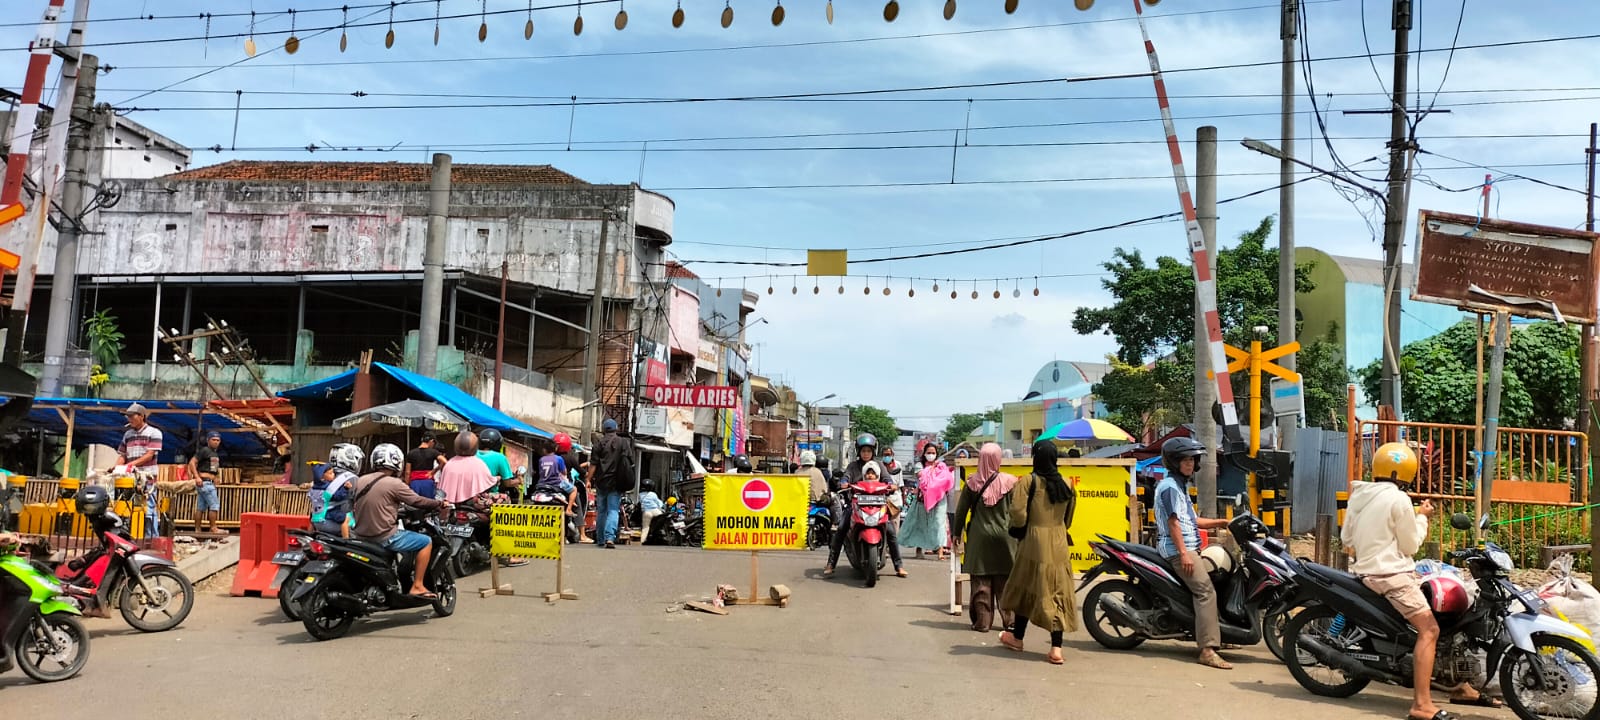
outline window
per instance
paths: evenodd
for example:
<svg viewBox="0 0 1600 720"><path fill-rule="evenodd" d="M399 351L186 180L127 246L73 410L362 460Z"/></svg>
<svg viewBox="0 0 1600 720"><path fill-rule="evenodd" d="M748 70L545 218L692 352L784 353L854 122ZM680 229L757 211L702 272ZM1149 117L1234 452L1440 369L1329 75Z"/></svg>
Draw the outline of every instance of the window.
<svg viewBox="0 0 1600 720"><path fill-rule="evenodd" d="M311 225L311 232L316 233L323 234L327 234L330 230L330 225Z"/></svg>
<svg viewBox="0 0 1600 720"><path fill-rule="evenodd" d="M490 236L490 230L487 228L477 228L477 236L480 241L487 242Z"/></svg>
<svg viewBox="0 0 1600 720"><path fill-rule="evenodd" d="M178 229L178 225L175 223L167 223L165 226L165 230L170 232L171 231L175 231Z"/></svg>

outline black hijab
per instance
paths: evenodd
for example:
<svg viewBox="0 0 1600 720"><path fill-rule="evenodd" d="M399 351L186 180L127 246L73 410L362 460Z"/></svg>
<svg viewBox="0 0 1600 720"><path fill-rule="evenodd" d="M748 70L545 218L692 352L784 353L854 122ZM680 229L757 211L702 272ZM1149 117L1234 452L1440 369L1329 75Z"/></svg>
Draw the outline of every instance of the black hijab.
<svg viewBox="0 0 1600 720"><path fill-rule="evenodd" d="M1033 473L1044 481L1044 488L1052 504L1058 504L1066 502L1072 498L1072 491L1057 469L1058 451L1052 440L1041 439L1032 446Z"/></svg>

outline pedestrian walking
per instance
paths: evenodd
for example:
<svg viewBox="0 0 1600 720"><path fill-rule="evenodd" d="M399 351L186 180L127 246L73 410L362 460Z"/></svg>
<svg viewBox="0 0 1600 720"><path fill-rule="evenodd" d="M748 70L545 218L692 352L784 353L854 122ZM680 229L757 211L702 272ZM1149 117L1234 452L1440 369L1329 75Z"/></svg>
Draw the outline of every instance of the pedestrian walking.
<svg viewBox="0 0 1600 720"><path fill-rule="evenodd" d="M949 536L948 506L950 493L955 484L954 471L940 459L938 446L930 442L913 468L913 481L907 484L906 508L903 514L900 539L902 546L916 548L916 558L924 558L925 550L936 549L940 560L946 559L945 550Z"/></svg>
<svg viewBox="0 0 1600 720"><path fill-rule="evenodd" d="M594 467L594 483L598 496L596 544L608 548L614 548L618 530L622 492L632 487L634 480L633 445L630 439L618 435L618 423L613 419L607 418L602 425L603 434L593 449Z"/></svg>
<svg viewBox="0 0 1600 720"><path fill-rule="evenodd" d="M1077 496L1057 470L1057 450L1051 439L1037 441L1032 448L1033 470L1020 492L1013 488L1009 523L1012 535L1021 541L1001 601L1001 608L1015 614L1011 628L1000 636L1001 643L1014 651L1023 651L1023 637L1029 622L1051 632L1051 649L1046 657L1049 663L1059 665L1064 662L1061 650L1064 634L1078 629L1078 618L1074 594L1075 581L1071 567L1069 530Z"/></svg>
<svg viewBox="0 0 1600 720"><path fill-rule="evenodd" d="M980 451L978 471L967 478L958 495L952 532L957 538L965 531L966 538L962 569L970 578L969 614L973 630L986 633L992 629L997 600L1004 595L1016 551L1016 541L1009 533L1011 514L1011 493L1018 480L1016 476L1001 472L1002 450L997 443L986 443ZM1011 628L1014 619L1012 611L1000 610L1001 627Z"/></svg>

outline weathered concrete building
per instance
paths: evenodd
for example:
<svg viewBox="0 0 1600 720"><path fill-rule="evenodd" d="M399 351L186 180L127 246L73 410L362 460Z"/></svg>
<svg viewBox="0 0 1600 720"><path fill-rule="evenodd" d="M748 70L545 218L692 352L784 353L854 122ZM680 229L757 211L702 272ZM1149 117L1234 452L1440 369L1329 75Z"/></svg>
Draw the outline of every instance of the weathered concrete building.
<svg viewBox="0 0 1600 720"><path fill-rule="evenodd" d="M122 202L99 212L79 254L79 319L108 308L126 337L120 365L112 368L109 396L196 398L203 394L195 372L177 364L156 333L157 327L185 332L215 319L238 329L274 390L313 381L345 369L368 349L379 359L404 365L414 354L420 311L430 165L403 163L234 161L152 179L125 181ZM597 276L603 278L605 329L622 332L642 327L665 345L665 322L643 322L635 302L663 280L662 251L673 239L673 201L633 185L592 185L549 166L457 164L452 170L441 343L439 375L487 398L483 374L494 363L503 267L507 289L504 356L509 384L502 392L505 410L530 421L575 426L584 355L588 309ZM26 332L25 349L35 358L44 345L43 313L34 313ZM241 396L251 396L252 379L224 369L213 373ZM607 363L632 376L634 344L631 334L625 348ZM44 276L35 293L34 308L46 307L51 278ZM602 258L598 247L603 226L610 246Z"/></svg>

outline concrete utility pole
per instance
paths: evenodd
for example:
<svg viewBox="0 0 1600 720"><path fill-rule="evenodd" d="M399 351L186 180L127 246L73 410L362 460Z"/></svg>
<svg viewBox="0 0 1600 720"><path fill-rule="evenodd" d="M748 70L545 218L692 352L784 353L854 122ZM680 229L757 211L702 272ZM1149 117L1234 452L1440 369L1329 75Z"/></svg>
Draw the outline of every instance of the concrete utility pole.
<svg viewBox="0 0 1600 720"><path fill-rule="evenodd" d="M1199 311L1200 306L1197 287L1195 321L1195 367L1194 422L1196 439L1210 451L1204 462L1198 464L1195 480L1197 486L1200 515L1207 517L1217 517L1217 449L1219 445L1218 428L1212 414L1212 407L1217 401L1215 384L1210 376L1211 366L1209 353L1203 351L1210 343L1204 317ZM1195 198L1197 220L1205 239L1207 257L1211 267L1211 276L1215 277L1217 202L1217 128L1213 126L1197 127Z"/></svg>
<svg viewBox="0 0 1600 720"><path fill-rule="evenodd" d="M1295 78L1295 49L1297 34L1299 0L1283 0L1283 13L1280 37L1282 41L1281 92L1280 176L1278 226L1279 253L1278 304L1278 345L1297 340L1296 321L1294 211L1294 118L1296 83ZM1279 447L1290 452L1294 451L1298 421L1284 422L1278 422ZM1289 370L1296 370L1296 354L1289 354L1278 361L1279 365Z"/></svg>
<svg viewBox="0 0 1600 720"><path fill-rule="evenodd" d="M598 421L596 411L600 406L598 387L598 362L601 349L605 279L610 269L608 259L608 231L612 213L610 208L604 208L600 214L601 227L596 258L595 278L588 319L588 332L583 379L583 425L582 432L591 433L598 430Z"/></svg>
<svg viewBox="0 0 1600 720"><path fill-rule="evenodd" d="M1596 385L1600 378L1600 367L1596 366L1597 334L1595 325L1589 325L1583 335L1584 342L1581 355L1581 370L1585 378L1582 384L1579 427L1588 434L1589 458L1591 473L1589 491L1590 503L1600 496L1600 480L1592 470L1600 465L1600 423L1596 422L1594 403L1600 398ZM1586 231L1595 232L1595 194L1597 154L1600 150L1597 134L1600 126L1591 122L1589 147L1587 151L1586 220ZM1600 557L1600 513L1591 508L1589 513L1591 532L1591 557ZM1600 574L1590 581L1600 588Z"/></svg>
<svg viewBox="0 0 1600 720"><path fill-rule="evenodd" d="M417 367L418 374L431 377L437 374L437 353L443 303L444 274L443 270L448 240L448 217L450 201L452 157L448 154L436 153L433 157L430 184L427 230L423 261L423 281Z"/></svg>
<svg viewBox="0 0 1600 720"><path fill-rule="evenodd" d="M62 388L62 376L68 347L81 324L72 317L77 287L76 274L83 209L91 126L95 124L94 103L98 62L96 55L82 54L79 61L79 76L69 116L69 133L61 208L62 221L57 240L56 257L47 319L44 364L40 379L39 394L43 397L60 397Z"/></svg>
<svg viewBox="0 0 1600 720"><path fill-rule="evenodd" d="M1395 32L1391 118L1391 132L1384 242L1384 256L1385 310L1382 352L1383 363L1380 390L1380 404L1393 408L1398 418L1401 414L1399 383L1399 354L1401 347L1401 313L1402 247L1405 234L1405 218L1407 210L1408 156L1411 146L1408 131L1407 91L1409 46L1409 32L1412 26L1412 0L1393 0L1392 28Z"/></svg>

